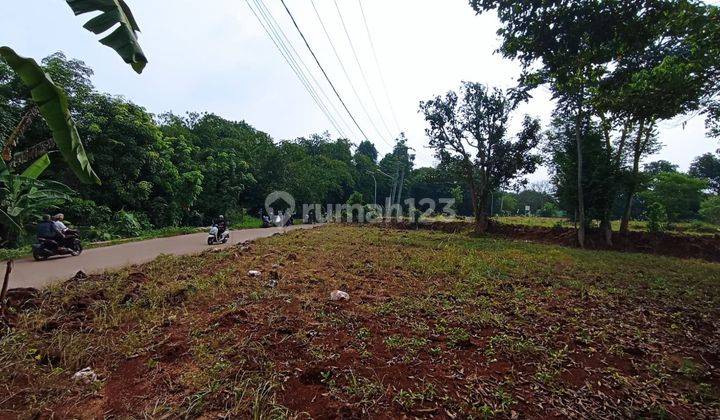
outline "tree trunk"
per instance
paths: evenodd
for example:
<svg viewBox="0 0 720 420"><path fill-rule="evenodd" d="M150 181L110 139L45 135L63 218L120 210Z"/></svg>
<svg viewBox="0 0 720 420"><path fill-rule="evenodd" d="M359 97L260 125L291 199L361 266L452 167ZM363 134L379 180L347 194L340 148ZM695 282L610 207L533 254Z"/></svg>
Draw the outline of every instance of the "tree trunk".
<svg viewBox="0 0 720 420"><path fill-rule="evenodd" d="M479 198L478 209L478 216L476 216L476 234L482 234L486 233L488 228L489 222L489 215L487 210L488 206L488 195L486 192L486 187L483 187L483 191L478 194Z"/></svg>
<svg viewBox="0 0 720 420"><path fill-rule="evenodd" d="M632 187L627 189L625 199L625 204L620 229L620 234L623 236L627 236L629 232L629 221L631 217L632 209L632 202L634 194Z"/></svg>
<svg viewBox="0 0 720 420"><path fill-rule="evenodd" d="M625 206L620 228L620 235L627 236L629 232L629 223L632 211L632 201L638 187L639 167L641 152L641 147L642 137L645 126L645 121L643 118L640 122L634 147L633 166L633 170L630 182L626 191L625 202Z"/></svg>
<svg viewBox="0 0 720 420"><path fill-rule="evenodd" d="M582 145L581 126L582 116L581 105L578 106L575 131L576 131L577 165L577 187L578 209L578 243L581 248L584 248L586 231L584 198L582 176L583 168Z"/></svg>
<svg viewBox="0 0 720 420"><path fill-rule="evenodd" d="M487 215L484 208L484 204L482 202L481 196L478 192L476 187L471 184L470 189L473 204L474 222L474 230L476 234L484 234L487 229Z"/></svg>
<svg viewBox="0 0 720 420"><path fill-rule="evenodd" d="M613 233L612 228L609 211L606 211L601 222L601 226L600 227L603 233L604 238L606 245L611 247L613 244Z"/></svg>

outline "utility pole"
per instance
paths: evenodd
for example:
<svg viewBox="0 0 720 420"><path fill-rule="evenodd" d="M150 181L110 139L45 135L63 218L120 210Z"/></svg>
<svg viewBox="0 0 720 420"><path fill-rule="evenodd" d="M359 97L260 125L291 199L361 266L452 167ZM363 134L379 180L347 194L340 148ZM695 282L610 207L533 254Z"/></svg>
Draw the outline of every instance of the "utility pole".
<svg viewBox="0 0 720 420"><path fill-rule="evenodd" d="M365 171L369 174L370 174L373 179L374 183L374 203L376 207L377 205L377 181L375 175L370 171Z"/></svg>
<svg viewBox="0 0 720 420"><path fill-rule="evenodd" d="M395 201L396 199L397 185L399 173L399 164L396 164L396 169L395 174L393 178L393 186L391 194L391 205L396 202Z"/></svg>
<svg viewBox="0 0 720 420"><path fill-rule="evenodd" d="M401 200L403 187L404 181L405 170L404 167L401 171L399 187L397 199L397 204L399 205L401 204Z"/></svg>

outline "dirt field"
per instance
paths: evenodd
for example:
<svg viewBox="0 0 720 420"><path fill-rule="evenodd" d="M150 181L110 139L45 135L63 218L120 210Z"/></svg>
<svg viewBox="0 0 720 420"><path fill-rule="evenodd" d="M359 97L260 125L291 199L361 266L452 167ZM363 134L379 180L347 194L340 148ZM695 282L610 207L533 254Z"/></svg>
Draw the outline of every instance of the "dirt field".
<svg viewBox="0 0 720 420"><path fill-rule="evenodd" d="M370 227L327 226L313 231L296 232L193 257L166 257L122 272L73 280L33 297L14 294L13 328L0 331L0 417L67 416L136 416L349 418L408 417L458 418L507 417L621 417L720 418L720 264L639 254L593 251L429 231L401 231ZM72 381L72 373L90 366L100 377L88 386ZM337 288L351 294L348 302L330 302L329 293ZM261 277L248 277L248 270L261 270Z"/></svg>

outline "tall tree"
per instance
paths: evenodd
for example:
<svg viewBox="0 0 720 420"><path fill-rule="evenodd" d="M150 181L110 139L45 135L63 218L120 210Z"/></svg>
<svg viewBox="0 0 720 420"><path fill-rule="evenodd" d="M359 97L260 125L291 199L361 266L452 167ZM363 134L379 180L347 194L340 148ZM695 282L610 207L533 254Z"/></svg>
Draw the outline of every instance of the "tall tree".
<svg viewBox="0 0 720 420"><path fill-rule="evenodd" d="M577 215L578 191L580 189L585 193L584 204L588 220L595 219L601 220L603 231L606 235L609 229L609 211L607 203L611 201L616 192L615 169L607 159L608 147L599 124L586 115L580 126L583 166L578 165L576 133L576 119L574 113L559 106L555 112L551 126L548 132L546 150L555 190L560 206L570 214ZM582 182L581 188L577 186L578 171L582 171L580 178Z"/></svg>
<svg viewBox="0 0 720 420"><path fill-rule="evenodd" d="M690 166L689 175L697 178L706 179L709 183L710 189L716 194L720 194L720 159L715 154L707 153L694 159Z"/></svg>
<svg viewBox="0 0 720 420"><path fill-rule="evenodd" d="M363 155L371 159L373 163L377 162L378 156L378 152L374 144L368 140L364 140L359 144L357 148L356 153L357 154Z"/></svg>
<svg viewBox="0 0 720 420"><path fill-rule="evenodd" d="M475 218L475 230L479 233L486 232L488 221L488 200L491 192L507 186L510 182L523 175L533 172L540 161L540 156L531 152L538 145L540 126L539 121L526 116L523 122L523 127L514 142L507 135L509 117L514 105L506 94L498 89L491 90L481 84L465 82L462 86L460 93L450 92L443 97L438 96L419 105L429 127L425 130L430 139L430 145L435 151L439 159L455 169L467 184L471 194Z"/></svg>
<svg viewBox="0 0 720 420"><path fill-rule="evenodd" d="M678 172L679 166L668 161L664 160L659 160L652 162L648 163L643 166L643 171L651 176L655 176L663 172Z"/></svg>

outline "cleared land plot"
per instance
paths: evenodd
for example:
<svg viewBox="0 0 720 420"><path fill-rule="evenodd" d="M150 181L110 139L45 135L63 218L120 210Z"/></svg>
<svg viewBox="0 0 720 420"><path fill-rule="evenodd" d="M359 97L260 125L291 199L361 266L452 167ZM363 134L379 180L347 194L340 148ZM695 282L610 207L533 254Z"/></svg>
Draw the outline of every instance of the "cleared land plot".
<svg viewBox="0 0 720 420"><path fill-rule="evenodd" d="M0 382L6 386L0 402L0 416L44 414L95 416L113 415L180 416L350 417L407 416L459 418L490 416L590 416L714 418L720 417L720 264L647 255L593 251L429 231L402 231L369 227L327 226L192 257L164 257L140 267L58 285L29 301L16 300L15 329L2 331L0 342ZM99 381L89 386L73 383L72 373L89 366L99 374ZM330 302L329 295L333 289L347 290L352 298L347 302ZM247 277L248 270L262 270L260 278Z"/></svg>

